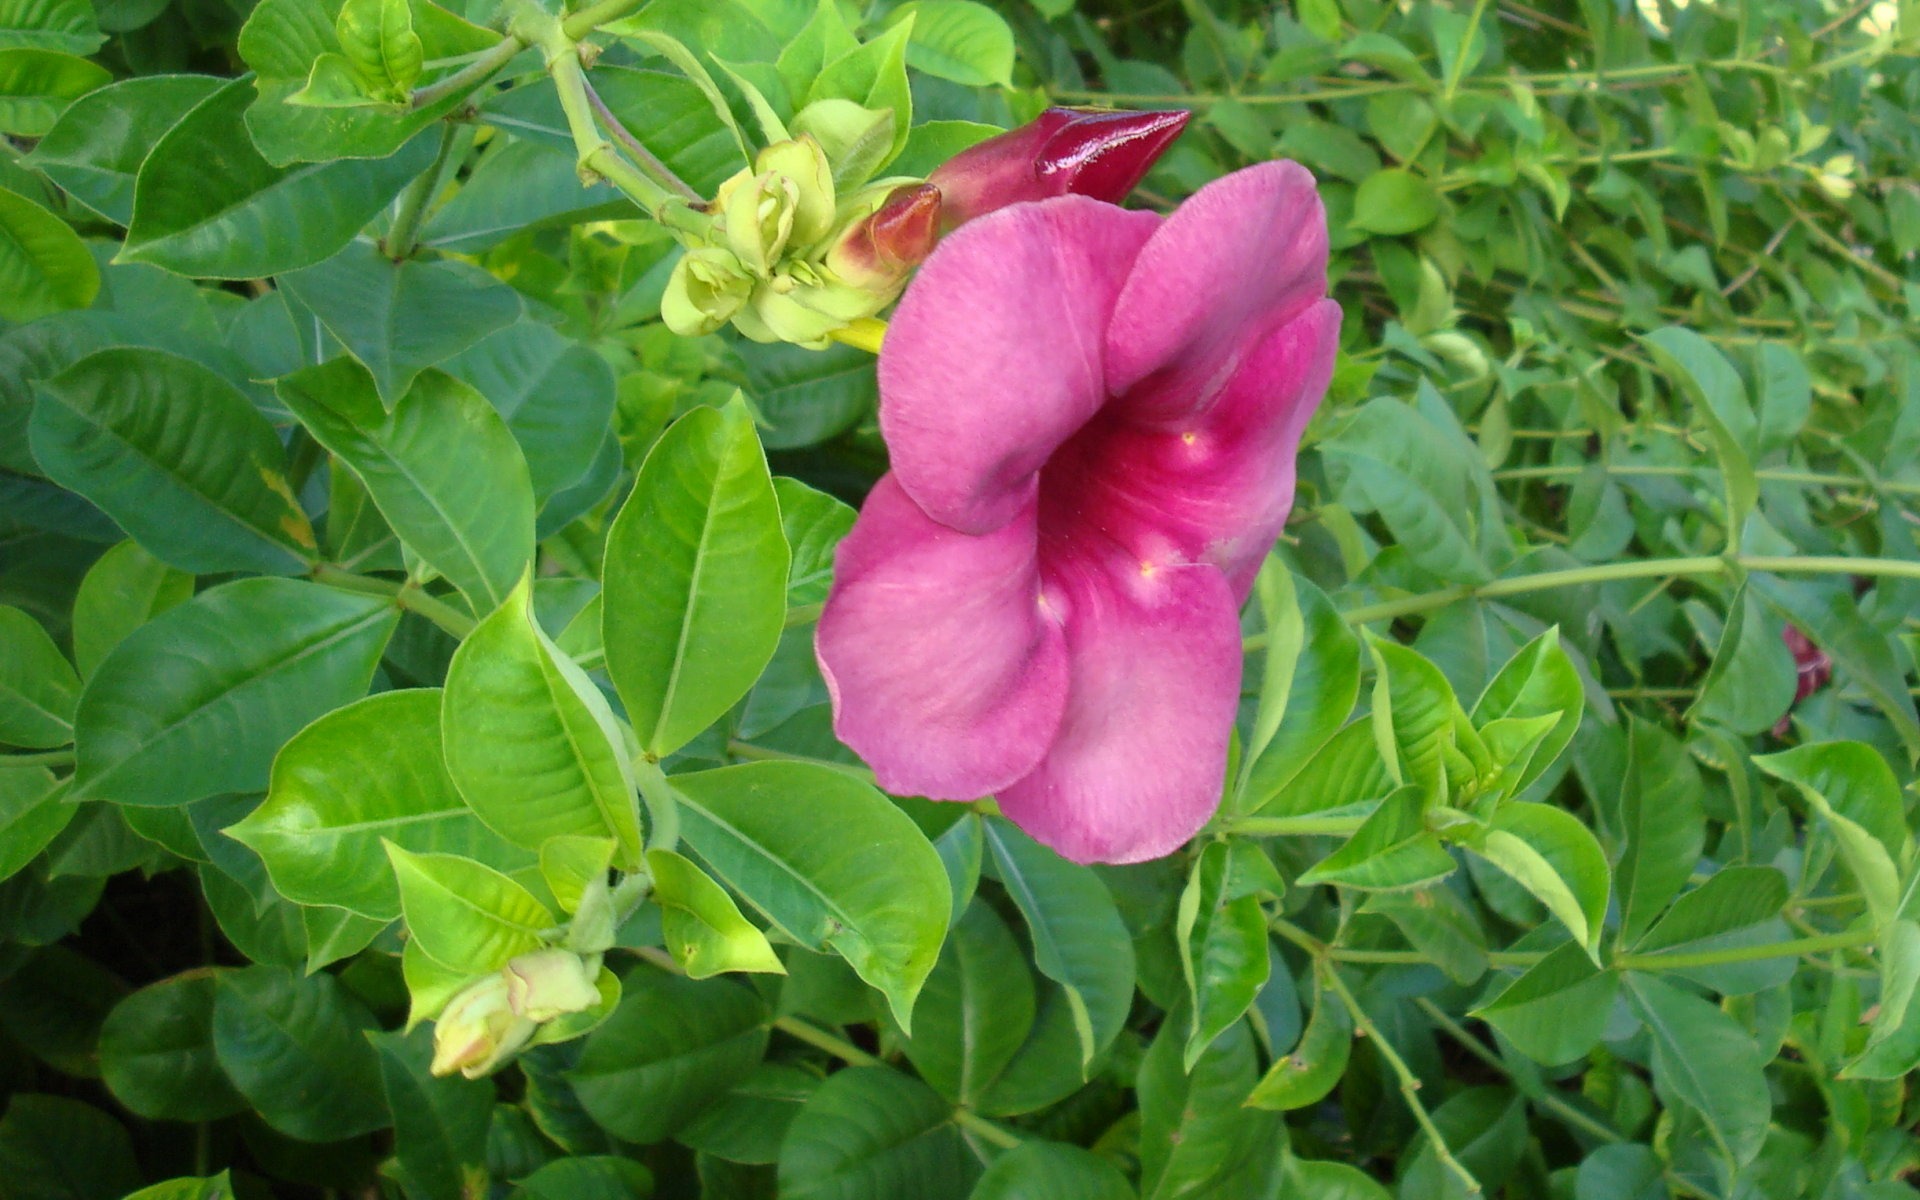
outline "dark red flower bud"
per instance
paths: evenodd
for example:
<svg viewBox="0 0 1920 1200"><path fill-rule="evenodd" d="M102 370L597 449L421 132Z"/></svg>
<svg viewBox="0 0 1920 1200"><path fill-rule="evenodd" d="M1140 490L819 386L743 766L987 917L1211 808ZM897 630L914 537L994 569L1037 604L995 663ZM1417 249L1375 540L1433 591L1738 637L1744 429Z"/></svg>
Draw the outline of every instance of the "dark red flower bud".
<svg viewBox="0 0 1920 1200"><path fill-rule="evenodd" d="M878 290L896 285L931 252L939 232L942 197L940 189L928 182L896 188L873 214L853 225L829 253L827 264L845 282Z"/></svg>
<svg viewBox="0 0 1920 1200"><path fill-rule="evenodd" d="M1188 123L1191 113L1185 110L1134 112L1050 108L1026 125L968 148L933 172L928 181L940 188L944 202L940 213L946 228L1014 203L1074 193L1117 204L1135 186Z"/></svg>
<svg viewBox="0 0 1920 1200"><path fill-rule="evenodd" d="M1830 682L1833 671L1831 659L1808 639L1798 627L1788 624L1783 631L1783 639L1792 653L1797 671L1796 704Z"/></svg>

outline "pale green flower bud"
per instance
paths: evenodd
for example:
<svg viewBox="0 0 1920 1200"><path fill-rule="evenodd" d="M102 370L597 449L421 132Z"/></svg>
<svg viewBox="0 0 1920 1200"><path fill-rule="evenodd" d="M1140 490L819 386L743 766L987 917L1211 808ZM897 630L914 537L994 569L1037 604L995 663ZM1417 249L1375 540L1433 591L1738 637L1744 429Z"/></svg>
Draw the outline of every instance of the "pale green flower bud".
<svg viewBox="0 0 1920 1200"><path fill-rule="evenodd" d="M756 158L756 168L763 176L774 175L789 181L794 187L794 204L789 244L798 251L808 250L833 228L837 201L833 170L820 143L811 136L802 136L793 140L774 144L763 149Z"/></svg>
<svg viewBox="0 0 1920 1200"><path fill-rule="evenodd" d="M597 963L592 967L577 954L561 949L547 949L514 957L502 971L507 986L509 1007L514 1014L536 1023L544 1023L562 1015L587 1010L601 999L595 982Z"/></svg>
<svg viewBox="0 0 1920 1200"><path fill-rule="evenodd" d="M674 332L683 336L700 336L717 331L745 305L753 289L753 281L732 254L719 248L698 247L688 249L672 272L661 299L661 319Z"/></svg>
<svg viewBox="0 0 1920 1200"><path fill-rule="evenodd" d="M871 109L847 99L827 98L810 103L794 117L789 128L797 135L807 135L817 141L832 166L832 179L843 190L860 186L878 170L893 148L894 116L891 108Z"/></svg>
<svg viewBox="0 0 1920 1200"><path fill-rule="evenodd" d="M538 1023L516 1013L511 1003L509 980L503 972L496 972L474 982L450 1001L435 1025L435 1052L429 1069L434 1076L445 1076L457 1071L467 1078L479 1078L496 1069L529 1041Z"/></svg>
<svg viewBox="0 0 1920 1200"><path fill-rule="evenodd" d="M892 299L846 283L824 268L798 262L756 290L748 307L734 317L736 326L749 338L765 342L784 341L816 349L825 348L834 332L859 319L874 315Z"/></svg>

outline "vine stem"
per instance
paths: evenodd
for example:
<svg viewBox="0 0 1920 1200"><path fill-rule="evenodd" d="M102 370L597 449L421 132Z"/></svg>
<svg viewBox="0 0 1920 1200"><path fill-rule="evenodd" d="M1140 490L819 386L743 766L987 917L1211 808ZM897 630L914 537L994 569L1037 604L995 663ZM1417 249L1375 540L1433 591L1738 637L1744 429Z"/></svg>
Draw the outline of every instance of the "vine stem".
<svg viewBox="0 0 1920 1200"><path fill-rule="evenodd" d="M312 568L310 576L316 583L362 594L388 597L399 607L427 619L456 639L464 639L477 624L475 619L451 605L429 594L412 582L399 582L352 572L331 564L321 563Z"/></svg>
<svg viewBox="0 0 1920 1200"><path fill-rule="evenodd" d="M526 41L510 33L501 41L479 55L455 73L413 91L410 97L410 105L415 109L428 107L449 96L466 92L483 84L526 48Z"/></svg>
<svg viewBox="0 0 1920 1200"><path fill-rule="evenodd" d="M391 226L380 246L388 258L398 262L410 257L416 247L420 231L432 201L444 185L449 167L457 165L455 149L463 138L463 128L451 123L442 125L440 142L434 161L425 173L415 178L401 195Z"/></svg>
<svg viewBox="0 0 1920 1200"><path fill-rule="evenodd" d="M37 765L46 767L69 766L75 764L75 751L69 748L33 753L7 754L0 757L0 766L11 767L33 766Z"/></svg>
<svg viewBox="0 0 1920 1200"><path fill-rule="evenodd" d="M1568 1102L1537 1078L1516 1075L1496 1051L1488 1047L1426 997L1419 997L1413 1002L1432 1021L1472 1055L1507 1077L1512 1084L1532 1101L1569 1124L1604 1142L1619 1142L1625 1140L1619 1132Z"/></svg>
<svg viewBox="0 0 1920 1200"><path fill-rule="evenodd" d="M1681 477L1713 471L1709 466L1612 465L1606 464L1559 464L1508 468L1492 472L1497 481L1510 481L1575 477L1596 466L1607 475L1625 477ZM1754 475L1759 479L1810 486L1880 490L1896 494L1920 496L1920 484L1864 479L1846 475L1779 469L1758 469Z"/></svg>
<svg viewBox="0 0 1920 1200"><path fill-rule="evenodd" d="M1422 1084L1341 979L1336 967L1327 963L1320 972L1328 987L1341 1001L1351 1015L1356 1030L1371 1041L1377 1052L1397 1079L1401 1095L1428 1139L1436 1160L1462 1183L1469 1195L1476 1196L1484 1193L1480 1183L1453 1154L1443 1135L1417 1096Z"/></svg>

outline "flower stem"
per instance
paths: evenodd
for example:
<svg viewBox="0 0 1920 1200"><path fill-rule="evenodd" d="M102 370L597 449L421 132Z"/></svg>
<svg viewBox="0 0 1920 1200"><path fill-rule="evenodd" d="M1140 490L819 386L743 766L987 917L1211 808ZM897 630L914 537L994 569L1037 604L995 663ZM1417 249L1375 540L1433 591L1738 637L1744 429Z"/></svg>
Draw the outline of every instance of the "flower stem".
<svg viewBox="0 0 1920 1200"><path fill-rule="evenodd" d="M602 126L631 158L640 170L651 177L665 188L687 200L698 203L702 200L699 194L638 140L604 101L583 72L582 83L589 104Z"/></svg>
<svg viewBox="0 0 1920 1200"><path fill-rule="evenodd" d="M510 33L498 43L483 52L455 73L413 91L410 98L411 107L418 109L428 107L449 96L469 91L483 84L526 48L526 41Z"/></svg>

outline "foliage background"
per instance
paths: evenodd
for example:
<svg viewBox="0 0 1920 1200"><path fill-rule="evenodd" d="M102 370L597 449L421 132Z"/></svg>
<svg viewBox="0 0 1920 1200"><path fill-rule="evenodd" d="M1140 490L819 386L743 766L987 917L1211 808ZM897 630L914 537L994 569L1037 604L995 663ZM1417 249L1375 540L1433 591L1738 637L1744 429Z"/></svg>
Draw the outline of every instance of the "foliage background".
<svg viewBox="0 0 1920 1200"><path fill-rule="evenodd" d="M674 244L604 184L582 191L553 89L531 54L506 65L507 87L398 114L289 107L339 9L310 0L0 0L0 744L0 1195L30 1197L204 1196L228 1177L246 1194L802 1197L1440 1196L1554 1196L1897 1197L1920 1159L1906 1074L1920 1055L1912 823L1920 283L1920 9L1900 2L1691 4L1045 3L923 9L905 51L918 135L900 169L927 170L959 120L1009 125L1051 102L1194 107L1195 124L1138 193L1159 208L1245 162L1294 156L1322 178L1345 324L1335 389L1309 435L1295 517L1250 615L1246 765L1216 827L1188 854L1134 868L1075 869L967 807L884 802L842 770L807 642L832 540L883 465L868 355L672 337L656 319ZM786 974L684 979L658 905L637 908L609 957L624 999L593 1034L531 1051L493 1081L429 1080L399 950L432 930L376 857L316 871L310 894L224 830L254 809L282 742L373 689L459 688L455 646L501 604L493 666L574 660L635 713L596 594L620 595L608 529L671 419L740 389L752 406L677 424L673 453L752 483L763 445L786 527L740 562L794 561L772 602L776 645L721 656L665 765L679 788L723 809L748 777L693 772L767 762L793 827L823 822L897 848L906 886L961 899L908 1034L872 986L941 940L903 933L859 974L803 931L759 866L684 836L778 943ZM727 131L697 88L635 38L607 36L593 76L625 122L702 193L739 165ZM393 706L314 745L322 763L367 755L366 795L488 815L542 737L461 765L456 718L425 776L382 732L442 729L432 701L415 727ZM655 1L616 32L662 32L760 81L810 16L798 3ZM432 85L497 41L484 0L452 22L416 10ZM1521 648L1534 728L1504 742L1482 692ZM1795 691L1788 623L1832 658L1833 682L1784 713ZM526 866L467 817L459 853ZM727 621L766 624L760 596L719 594ZM899 15L880 4L847 16L873 40ZM154 738L175 717L214 731L195 744ZM472 414L479 434L387 412ZM1536 851L1503 858L1490 828Z"/></svg>

